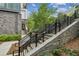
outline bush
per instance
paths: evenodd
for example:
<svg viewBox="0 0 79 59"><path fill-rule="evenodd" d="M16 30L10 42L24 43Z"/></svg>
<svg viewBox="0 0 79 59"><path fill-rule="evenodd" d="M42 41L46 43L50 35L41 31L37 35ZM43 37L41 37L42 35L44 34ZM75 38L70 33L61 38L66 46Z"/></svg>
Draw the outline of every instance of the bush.
<svg viewBox="0 0 79 59"><path fill-rule="evenodd" d="M79 50L73 50L72 52L77 54L78 57L79 55Z"/></svg>
<svg viewBox="0 0 79 59"><path fill-rule="evenodd" d="M40 56L52 56L52 53L49 51L43 51L38 54Z"/></svg>
<svg viewBox="0 0 79 59"><path fill-rule="evenodd" d="M72 51L68 48L62 48L63 51L67 54L68 54Z"/></svg>
<svg viewBox="0 0 79 59"><path fill-rule="evenodd" d="M20 40L21 39L21 35L17 34L7 35L8 34L3 34L1 35L0 36L0 41L4 41L2 42L7 41L13 41Z"/></svg>
<svg viewBox="0 0 79 59"><path fill-rule="evenodd" d="M52 52L53 55L56 56L60 56L62 51L61 49L53 49Z"/></svg>
<svg viewBox="0 0 79 59"><path fill-rule="evenodd" d="M69 55L72 56L77 56L77 54L73 52L70 52Z"/></svg>

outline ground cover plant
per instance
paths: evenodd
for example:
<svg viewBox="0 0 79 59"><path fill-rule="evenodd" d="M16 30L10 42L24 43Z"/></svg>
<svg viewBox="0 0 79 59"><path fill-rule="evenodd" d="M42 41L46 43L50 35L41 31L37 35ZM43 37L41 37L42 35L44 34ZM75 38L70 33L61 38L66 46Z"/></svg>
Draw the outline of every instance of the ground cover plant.
<svg viewBox="0 0 79 59"><path fill-rule="evenodd" d="M56 49L45 51L42 52L37 55L44 56L79 56L79 50L77 49L78 50L74 50L67 48L56 48Z"/></svg>

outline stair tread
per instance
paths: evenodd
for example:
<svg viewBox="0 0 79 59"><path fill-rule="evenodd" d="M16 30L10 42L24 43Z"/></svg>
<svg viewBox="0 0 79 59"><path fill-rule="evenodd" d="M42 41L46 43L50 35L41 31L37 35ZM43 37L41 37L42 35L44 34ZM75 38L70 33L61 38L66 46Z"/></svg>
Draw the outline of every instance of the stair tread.
<svg viewBox="0 0 79 59"><path fill-rule="evenodd" d="M54 35L55 34L47 34L45 35L50 37Z"/></svg>

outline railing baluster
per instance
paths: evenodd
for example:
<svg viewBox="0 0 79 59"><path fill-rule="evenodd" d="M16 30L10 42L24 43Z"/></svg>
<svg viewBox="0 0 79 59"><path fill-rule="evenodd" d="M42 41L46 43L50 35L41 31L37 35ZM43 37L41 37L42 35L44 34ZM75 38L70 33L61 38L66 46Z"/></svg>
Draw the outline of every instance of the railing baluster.
<svg viewBox="0 0 79 59"><path fill-rule="evenodd" d="M44 31L42 35L43 39L43 43L44 41L44 37L45 33Z"/></svg>
<svg viewBox="0 0 79 59"><path fill-rule="evenodd" d="M35 33L35 45L37 48L38 38L37 37L38 35L39 34Z"/></svg>
<svg viewBox="0 0 79 59"><path fill-rule="evenodd" d="M59 28L59 32L61 29L61 24L59 20L58 24Z"/></svg>
<svg viewBox="0 0 79 59"><path fill-rule="evenodd" d="M23 48L23 57L24 55L24 46Z"/></svg>
<svg viewBox="0 0 79 59"><path fill-rule="evenodd" d="M67 19L67 27L69 24L69 18L68 15L66 21Z"/></svg>
<svg viewBox="0 0 79 59"><path fill-rule="evenodd" d="M18 56L20 56L20 41L19 39L18 46L19 46L18 51Z"/></svg>
<svg viewBox="0 0 79 59"><path fill-rule="evenodd" d="M13 52L13 57L14 55L14 50Z"/></svg>
<svg viewBox="0 0 79 59"><path fill-rule="evenodd" d="M30 35L29 34L30 38L29 47L33 48L31 46L31 45L32 33L32 32L29 33Z"/></svg>
<svg viewBox="0 0 79 59"><path fill-rule="evenodd" d="M28 53L27 45L26 48L26 49Z"/></svg>
<svg viewBox="0 0 79 59"><path fill-rule="evenodd" d="M57 21L56 19L55 26L55 35L57 32Z"/></svg>

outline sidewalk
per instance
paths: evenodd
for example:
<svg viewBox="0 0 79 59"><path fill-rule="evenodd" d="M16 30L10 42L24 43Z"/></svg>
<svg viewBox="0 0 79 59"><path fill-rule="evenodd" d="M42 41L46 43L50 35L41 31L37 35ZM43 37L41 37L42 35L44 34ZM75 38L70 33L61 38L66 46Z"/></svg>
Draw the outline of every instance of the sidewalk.
<svg viewBox="0 0 79 59"><path fill-rule="evenodd" d="M8 42L5 42L0 45L0 56L4 56L7 55L7 54L13 43L16 43L18 41L12 41Z"/></svg>

